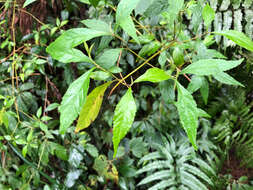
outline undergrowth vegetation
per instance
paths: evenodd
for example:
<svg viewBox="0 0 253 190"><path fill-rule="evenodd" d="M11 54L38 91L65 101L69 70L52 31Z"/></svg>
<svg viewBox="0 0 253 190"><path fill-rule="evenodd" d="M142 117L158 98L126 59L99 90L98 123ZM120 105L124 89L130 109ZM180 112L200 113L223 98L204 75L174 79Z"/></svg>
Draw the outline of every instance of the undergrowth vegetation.
<svg viewBox="0 0 253 190"><path fill-rule="evenodd" d="M253 2L248 0L223 0L90 0L0 0L0 175L0 190L22 189L61 190L69 189L88 190L98 189L109 190L183 189L196 190L212 189L219 190L253 190L253 88L252 73L253 49L252 34Z"/></svg>

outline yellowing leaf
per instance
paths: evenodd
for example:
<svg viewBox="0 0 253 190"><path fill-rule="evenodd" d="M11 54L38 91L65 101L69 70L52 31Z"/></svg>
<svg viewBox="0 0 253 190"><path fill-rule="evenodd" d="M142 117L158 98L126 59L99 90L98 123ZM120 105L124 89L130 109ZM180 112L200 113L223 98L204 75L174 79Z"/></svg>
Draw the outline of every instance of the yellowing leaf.
<svg viewBox="0 0 253 190"><path fill-rule="evenodd" d="M80 114L75 132L78 132L83 129L88 127L96 118L99 112L103 99L104 93L107 88L111 83L112 82L108 82L96 88L88 95L88 96Z"/></svg>
<svg viewBox="0 0 253 190"><path fill-rule="evenodd" d="M115 157L117 153L118 146L121 140L124 138L131 127L135 117L136 110L137 110L135 102L133 97L131 88L129 88L125 95L122 97L120 101L117 105L115 111L113 119L113 138L114 152L114 156L112 157Z"/></svg>
<svg viewBox="0 0 253 190"><path fill-rule="evenodd" d="M164 70L157 68L150 68L152 69L148 69L145 73L135 80L135 83L140 82L146 81L153 82L159 82L170 79L171 78L169 74L167 74Z"/></svg>

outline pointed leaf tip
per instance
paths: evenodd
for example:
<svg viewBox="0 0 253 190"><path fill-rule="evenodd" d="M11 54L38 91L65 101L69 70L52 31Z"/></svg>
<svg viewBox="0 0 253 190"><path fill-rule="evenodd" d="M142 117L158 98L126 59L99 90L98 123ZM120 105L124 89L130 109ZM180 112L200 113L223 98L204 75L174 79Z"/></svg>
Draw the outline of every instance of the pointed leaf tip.
<svg viewBox="0 0 253 190"><path fill-rule="evenodd" d="M124 138L131 127L134 121L135 115L137 110L133 95L132 96L132 92L131 88L129 88L125 95L122 97L120 101L117 105L114 113L113 122L113 136L114 154L113 158L114 157L116 156L118 147L121 140Z"/></svg>

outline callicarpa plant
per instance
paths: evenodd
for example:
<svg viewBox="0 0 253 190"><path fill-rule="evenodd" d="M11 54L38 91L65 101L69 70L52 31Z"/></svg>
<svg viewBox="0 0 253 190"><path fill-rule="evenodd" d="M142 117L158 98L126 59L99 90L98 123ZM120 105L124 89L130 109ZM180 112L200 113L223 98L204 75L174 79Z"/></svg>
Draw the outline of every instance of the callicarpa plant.
<svg viewBox="0 0 253 190"><path fill-rule="evenodd" d="M60 133L65 134L67 130L77 118L76 133L90 126L98 116L106 89L111 86L110 94L115 93L115 89L120 86L125 87L127 90L116 106L113 118L113 145L115 158L120 141L126 136L134 121L137 110L133 89L135 85L144 85L148 83L158 83L169 80L173 82L171 90L176 92L177 98L170 101L176 106L181 124L195 150L199 149L196 142L198 123L199 117L210 117L205 111L199 108L191 94L199 89L204 101L208 105L208 94L209 88L208 81L213 78L223 84L244 86L225 72L239 66L245 60L228 60L220 53L213 49L206 49L209 45L214 43L214 38L221 36L248 50L253 52L253 41L240 31L232 30L219 30L211 32L210 28L215 16L215 12L208 3L201 1L194 1L174 0L153 2L155 5L152 11L152 6L142 7L147 2L143 0L122 0L117 3L90 0L82 2L96 6L101 3L112 10L109 14L114 15L109 19L97 18L80 21L85 26L65 31L53 42L46 49L53 59L65 64L72 63L84 63L91 68L72 83L65 94L59 107L60 117ZM123 75L124 69L120 67L121 55L128 51L136 57L137 66L130 72ZM158 8L161 19L159 25L163 34L154 34L154 27L143 24L151 15L155 14ZM115 48L100 52L95 42L100 39L104 40L109 39L109 43L113 40L117 42ZM96 79L95 75L106 82L94 88L88 95L90 79ZM184 17L192 19L193 34L184 31ZM206 53L195 56L196 52L200 52L202 47L191 47L194 41L205 45ZM203 19L204 32L199 33L198 28ZM187 79L190 85L186 89L181 81ZM135 47L140 47L140 52L135 52ZM143 71L143 75L136 75Z"/></svg>

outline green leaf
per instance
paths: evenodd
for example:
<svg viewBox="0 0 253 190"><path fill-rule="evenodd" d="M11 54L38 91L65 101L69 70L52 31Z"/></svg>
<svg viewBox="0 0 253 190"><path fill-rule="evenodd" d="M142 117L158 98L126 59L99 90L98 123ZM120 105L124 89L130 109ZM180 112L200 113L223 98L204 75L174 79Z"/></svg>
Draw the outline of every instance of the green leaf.
<svg viewBox="0 0 253 190"><path fill-rule="evenodd" d="M116 66L116 63L118 59L119 55L122 50L123 49L118 48L116 49L108 49L103 52L99 57L95 59L96 63L98 64L105 69L109 70L111 68L114 66Z"/></svg>
<svg viewBox="0 0 253 190"><path fill-rule="evenodd" d="M49 105L45 110L45 112L51 111L57 108L59 105L58 103L53 103Z"/></svg>
<svg viewBox="0 0 253 190"><path fill-rule="evenodd" d="M174 102L175 98L175 92L174 87L175 83L174 80L166 80L168 81L164 81L159 84L161 95L163 99L165 102L166 103L170 103Z"/></svg>
<svg viewBox="0 0 253 190"><path fill-rule="evenodd" d="M171 77L171 76L167 74L164 70L157 68L150 68L152 69L148 69L145 73L135 80L135 83L140 82L146 81L153 82L159 82L170 79Z"/></svg>
<svg viewBox="0 0 253 190"><path fill-rule="evenodd" d="M226 37L231 40L238 45L250 51L253 51L253 41L243 33L238 31L233 30L230 30L226 31L216 31L212 33L219 35L222 35Z"/></svg>
<svg viewBox="0 0 253 190"><path fill-rule="evenodd" d="M199 76L208 75L214 75L217 73L218 73L229 70L241 64L243 60L244 59L242 59L235 61L228 61L220 59L203 59L201 60L200 60L191 64L182 70L181 74L187 73L192 74L201 75Z"/></svg>
<svg viewBox="0 0 253 190"><path fill-rule="evenodd" d="M154 0L140 0L138 4L135 9L135 11L136 15L140 14L141 15L145 12L147 8L151 5Z"/></svg>
<svg viewBox="0 0 253 190"><path fill-rule="evenodd" d="M195 75L191 78L191 81L188 86L187 89L190 93L193 93L197 91L202 85L204 77Z"/></svg>
<svg viewBox="0 0 253 190"><path fill-rule="evenodd" d="M202 85L200 89L200 92L205 104L207 104L208 100L209 92L209 86L208 81L204 78L203 77Z"/></svg>
<svg viewBox="0 0 253 190"><path fill-rule="evenodd" d="M109 34L113 34L113 32L110 26L105 22L101 20L91 19L86 19L88 20L84 20L80 22L82 23L88 27L90 29L97 31L105 32Z"/></svg>
<svg viewBox="0 0 253 190"><path fill-rule="evenodd" d="M65 133L67 129L77 117L79 114L85 102L89 86L90 79L90 75L91 75L93 69L91 69L84 74L72 83L63 97L61 104L59 108L60 116L60 133L63 134Z"/></svg>
<svg viewBox="0 0 253 190"><path fill-rule="evenodd" d="M144 45L138 54L139 56L143 57L147 55L148 56L150 56L158 50L161 46L160 42L154 41L149 43L145 45Z"/></svg>
<svg viewBox="0 0 253 190"><path fill-rule="evenodd" d="M177 82L178 96L178 98L176 104L178 110L180 121L183 127L187 134L190 141L195 149L196 151L197 149L196 138L197 134L198 120L199 112L197 106L197 105L190 92L185 89L181 84Z"/></svg>
<svg viewBox="0 0 253 190"><path fill-rule="evenodd" d="M132 20L130 15L134 8L136 7L140 0L121 0L119 4L118 5L116 13L116 23L121 26L123 30L127 32L127 34L131 36L137 43L139 43L138 36L137 38L135 26Z"/></svg>
<svg viewBox="0 0 253 190"><path fill-rule="evenodd" d="M112 82L108 82L96 88L88 95L88 96L80 114L75 131L76 132L78 132L83 129L88 127L96 118L99 112L103 99L103 98L105 91L107 88L111 83Z"/></svg>
<svg viewBox="0 0 253 190"><path fill-rule="evenodd" d="M206 4L202 11L203 21L204 19L204 24L206 27L207 28L208 28L214 19L215 17L215 11L208 5L210 4Z"/></svg>
<svg viewBox="0 0 253 190"><path fill-rule="evenodd" d="M199 108L198 109L198 116L200 117L204 117L211 118L211 116L203 110Z"/></svg>
<svg viewBox="0 0 253 190"><path fill-rule="evenodd" d="M180 67L181 66L184 64L184 55L183 50L178 47L176 47L173 52L173 58L175 65Z"/></svg>
<svg viewBox="0 0 253 190"><path fill-rule="evenodd" d="M79 45L84 42L96 37L107 35L113 35L107 31L103 31L85 28L74 28L76 29L71 29L66 31L52 43L47 47L46 51L55 59L59 61L64 63L75 62L91 62L89 58L80 51L81 50L74 49L74 47Z"/></svg>
<svg viewBox="0 0 253 190"><path fill-rule="evenodd" d="M26 0L23 5L23 9L24 8L34 2L38 0Z"/></svg>
<svg viewBox="0 0 253 190"><path fill-rule="evenodd" d="M237 81L232 77L226 73L222 72L218 73L212 76L215 78L215 79L222 83L230 85L236 85L244 87L244 85Z"/></svg>
<svg viewBox="0 0 253 190"><path fill-rule="evenodd" d="M137 110L135 102L133 97L131 88L129 88L125 95L122 97L120 101L117 105L114 113L113 122L113 137L114 153L114 157L116 156L117 152L118 146L120 142L125 136L131 127L135 117L135 114Z"/></svg>
<svg viewBox="0 0 253 190"><path fill-rule="evenodd" d="M151 5L149 5L149 6L144 13L145 16L150 17L156 16L159 15L165 11L166 11L167 7L168 9L169 4L168 0L153 0ZM145 4L147 4L146 1Z"/></svg>
<svg viewBox="0 0 253 190"><path fill-rule="evenodd" d="M100 0L89 0L89 1L94 7L98 7L97 6Z"/></svg>

